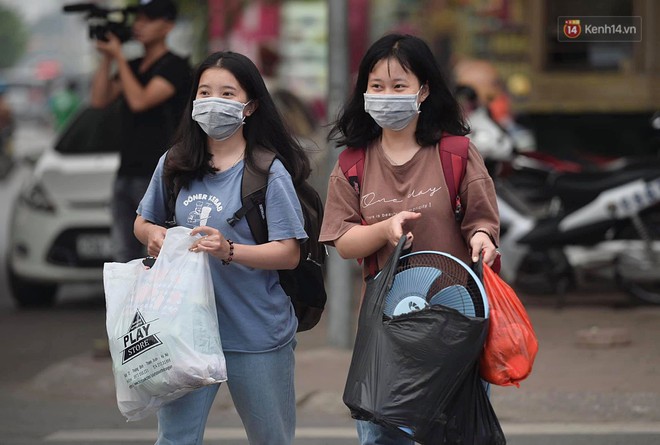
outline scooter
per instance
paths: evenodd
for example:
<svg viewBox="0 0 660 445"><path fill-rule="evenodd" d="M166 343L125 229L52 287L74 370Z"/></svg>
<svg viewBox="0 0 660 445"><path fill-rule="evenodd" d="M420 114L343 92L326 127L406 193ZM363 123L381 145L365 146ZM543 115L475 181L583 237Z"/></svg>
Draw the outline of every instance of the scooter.
<svg viewBox="0 0 660 445"><path fill-rule="evenodd" d="M498 248L502 256L501 276L518 289L530 293L551 293L559 297L558 304L563 304L567 291L591 279L610 280L641 302L660 304L660 158L642 159L627 158L563 160L540 152L516 150L516 138L497 125L477 102L475 92L468 87L460 86L456 93L472 129L470 137L481 152L495 182L500 216L500 243ZM652 122L653 128L660 129L660 114Z"/></svg>
<svg viewBox="0 0 660 445"><path fill-rule="evenodd" d="M502 254L502 277L520 290L531 293L552 293L558 295L562 303L567 290L590 280L610 280L639 300L647 303L660 304L660 161L641 163L586 172L549 172L543 180L542 195L551 198L543 205L521 194L519 188L505 176L495 178L501 226L499 250Z"/></svg>

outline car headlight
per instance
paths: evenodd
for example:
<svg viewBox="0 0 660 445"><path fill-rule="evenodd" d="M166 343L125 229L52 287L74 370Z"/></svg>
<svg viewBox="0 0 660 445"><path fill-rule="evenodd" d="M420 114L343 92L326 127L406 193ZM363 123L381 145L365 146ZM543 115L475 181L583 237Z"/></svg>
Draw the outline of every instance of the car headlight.
<svg viewBox="0 0 660 445"><path fill-rule="evenodd" d="M27 205L35 209L50 212L55 212L55 207L52 201L48 196L42 185L38 181L25 188L21 194L21 200Z"/></svg>

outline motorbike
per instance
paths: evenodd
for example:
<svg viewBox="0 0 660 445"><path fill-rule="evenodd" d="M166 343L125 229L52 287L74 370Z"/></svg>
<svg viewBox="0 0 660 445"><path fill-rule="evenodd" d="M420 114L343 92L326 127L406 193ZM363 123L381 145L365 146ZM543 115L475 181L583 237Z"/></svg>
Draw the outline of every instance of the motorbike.
<svg viewBox="0 0 660 445"><path fill-rule="evenodd" d="M568 290L592 280L610 280L640 302L660 304L660 159L628 160L583 168L570 163L562 171L561 164L543 162L536 155L515 154L509 175L497 175L495 180L500 217L501 229L499 250L502 254L502 277L522 291L530 293L552 293L558 296L561 303ZM523 172L517 178L515 172Z"/></svg>
<svg viewBox="0 0 660 445"><path fill-rule="evenodd" d="M518 126L513 132L498 125L478 102L476 94L470 87L459 86L455 92L471 128L470 138L481 153L495 184L500 217L501 276L519 290L531 294L552 294L557 296L559 305L563 304L568 290L584 285L589 281L610 281L640 302L660 305L660 157L636 158L625 157L615 158L582 155L573 159L563 159L534 150L535 142L528 131ZM660 113L650 121L654 130L660 130ZM533 148L521 150L522 146Z"/></svg>

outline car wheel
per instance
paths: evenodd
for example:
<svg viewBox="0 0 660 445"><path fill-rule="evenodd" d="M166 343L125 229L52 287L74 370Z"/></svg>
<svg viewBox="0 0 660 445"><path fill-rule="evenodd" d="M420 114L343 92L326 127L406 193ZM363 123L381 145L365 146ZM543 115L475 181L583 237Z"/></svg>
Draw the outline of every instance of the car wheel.
<svg viewBox="0 0 660 445"><path fill-rule="evenodd" d="M22 279L15 274L9 266L7 272L9 287L17 305L22 308L50 307L55 304L57 288L57 284L46 284L29 281Z"/></svg>

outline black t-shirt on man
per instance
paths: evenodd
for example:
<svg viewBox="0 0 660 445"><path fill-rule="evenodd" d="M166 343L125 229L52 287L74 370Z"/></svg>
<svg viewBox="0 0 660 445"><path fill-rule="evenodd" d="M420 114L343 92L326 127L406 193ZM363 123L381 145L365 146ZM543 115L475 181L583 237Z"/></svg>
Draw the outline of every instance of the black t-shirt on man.
<svg viewBox="0 0 660 445"><path fill-rule="evenodd" d="M121 118L123 141L120 149L121 159L118 175L126 177L151 177L160 157L169 147L174 132L178 125L188 97L192 82L191 68L186 60L168 51L144 72L139 72L139 67L142 61L140 57L129 62L132 71L140 83L144 86L154 77L159 76L171 83L175 88L176 92L171 98L157 106L143 112L134 112L129 109L128 105L123 98Z"/></svg>

